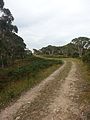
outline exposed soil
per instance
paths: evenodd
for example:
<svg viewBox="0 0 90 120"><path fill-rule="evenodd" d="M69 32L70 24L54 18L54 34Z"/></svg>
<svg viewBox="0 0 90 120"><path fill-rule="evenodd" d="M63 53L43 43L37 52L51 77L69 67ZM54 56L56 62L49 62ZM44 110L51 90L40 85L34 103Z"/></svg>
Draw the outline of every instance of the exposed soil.
<svg viewBox="0 0 90 120"><path fill-rule="evenodd" d="M86 106L83 104L78 103L80 91L78 89L77 85L79 81L80 80L78 75L77 74L77 68L75 63L73 62L65 62L65 64L57 70L46 79L41 82L40 84L28 91L25 95L21 96L19 100L11 106L8 107L0 113L0 120L89 120L85 114L83 112Z"/></svg>

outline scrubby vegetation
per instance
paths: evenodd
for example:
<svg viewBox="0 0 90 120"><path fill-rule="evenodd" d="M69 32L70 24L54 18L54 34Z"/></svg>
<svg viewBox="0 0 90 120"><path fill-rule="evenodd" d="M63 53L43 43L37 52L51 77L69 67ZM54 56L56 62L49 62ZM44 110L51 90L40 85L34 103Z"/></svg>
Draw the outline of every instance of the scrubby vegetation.
<svg viewBox="0 0 90 120"><path fill-rule="evenodd" d="M48 74L45 74L45 70L51 67L55 69L52 69L55 70L56 69L58 65L62 64L62 61L60 60L47 60L45 59L32 56L30 58L22 60L19 60L16 64L11 67L8 67L0 70L0 106L1 106L6 103L10 100L12 100L12 98L14 98L19 95L20 95L21 92L27 89L32 87L36 84L38 83L46 77L52 72L54 71L51 70L46 73ZM20 61L20 66L19 64ZM41 72L41 76L40 74Z"/></svg>
<svg viewBox="0 0 90 120"><path fill-rule="evenodd" d="M81 81L80 79L79 84L81 84L81 88L79 88L83 91L82 92L80 95L80 102L85 102L87 105L87 107L90 103L90 61L89 63L81 61L82 60L77 60L77 67L79 72L77 73L80 75Z"/></svg>
<svg viewBox="0 0 90 120"><path fill-rule="evenodd" d="M48 59L44 59L44 57L37 57L33 56L31 50L27 49L26 50L26 45L21 37L17 35L18 30L17 26L12 24L14 20L14 18L9 9L5 8L4 9L4 4L3 0L0 0L0 44L0 107L4 106L6 103L10 101L14 98L19 95L24 91L32 87L38 83L50 74L57 68L62 64L62 61L57 59L58 60ZM59 46L59 47L48 45L50 46L44 47L39 50L34 49L34 54L43 56L47 57L56 58L69 58L67 57L80 58L88 67L88 69L86 70L90 71L90 38L84 37L74 38L69 44L63 46Z"/></svg>
<svg viewBox="0 0 90 120"><path fill-rule="evenodd" d="M4 1L2 0L0 0L0 107L4 105L8 102L10 101L17 96L21 94L21 93L29 88L33 87L34 85L38 83L46 77L58 67L58 65L62 64L62 61L49 60L43 59L45 58L40 58L33 56L31 50L27 49L26 50L26 45L21 37L17 35L18 31L18 29L16 25L13 25L14 18L10 10L4 7ZM47 71L47 72L45 71L46 69Z"/></svg>
<svg viewBox="0 0 90 120"><path fill-rule="evenodd" d="M88 63L90 67L90 49L88 49L85 54L84 54L82 58L83 62Z"/></svg>
<svg viewBox="0 0 90 120"><path fill-rule="evenodd" d="M90 47L90 38L84 37L78 37L80 38L76 38L72 40L69 44L62 46L57 46L59 47L48 45L50 46L44 47L39 50L34 49L34 54L40 55L51 56L67 57L79 58L77 57L82 58L86 61L85 58L89 60L90 56L89 57Z"/></svg>

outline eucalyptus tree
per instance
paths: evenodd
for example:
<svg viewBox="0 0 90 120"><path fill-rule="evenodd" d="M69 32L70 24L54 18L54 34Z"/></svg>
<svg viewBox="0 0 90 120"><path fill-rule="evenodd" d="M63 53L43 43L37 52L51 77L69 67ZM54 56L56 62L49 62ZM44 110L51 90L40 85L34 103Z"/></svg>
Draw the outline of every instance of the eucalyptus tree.
<svg viewBox="0 0 90 120"><path fill-rule="evenodd" d="M71 41L71 43L73 43L77 48L79 53L79 57L83 57L82 56L84 52L84 49L88 49L90 46L90 38L84 37L78 37L80 38L76 38Z"/></svg>
<svg viewBox="0 0 90 120"><path fill-rule="evenodd" d="M4 3L4 1L2 0L0 0L0 9L3 9Z"/></svg>
<svg viewBox="0 0 90 120"><path fill-rule="evenodd" d="M13 25L12 23L14 20L14 18L11 13L9 9L5 8L4 7L4 1L2 0L0 0L0 43L2 47L0 49L0 55L2 67L4 66L3 62L6 55L6 58L8 56L7 51L8 53L7 49L8 50L6 46L8 45L6 44L8 40L8 44L10 39L7 40L6 38L7 34L11 33L12 34L14 32L16 32L17 34L18 30L17 26ZM5 51L7 52L4 52Z"/></svg>
<svg viewBox="0 0 90 120"><path fill-rule="evenodd" d="M13 25L12 23L14 20L14 18L11 13L10 10L3 7L3 8L0 9L2 14L1 13L0 20L0 34L1 32L3 39L5 35L5 34L9 32L13 33L11 32L13 32L17 33L18 31L18 30L17 26Z"/></svg>
<svg viewBox="0 0 90 120"><path fill-rule="evenodd" d="M22 38L15 34L16 33L18 33L18 29L16 25L13 25L14 18L11 12L8 8L4 8L4 1L2 0L0 0L0 63L3 68L4 66L4 59L6 59L6 61L10 61L15 59L16 58L21 58L19 57L23 58L26 46Z"/></svg>
<svg viewBox="0 0 90 120"><path fill-rule="evenodd" d="M33 50L34 54L37 55L41 54L40 50L34 49Z"/></svg>

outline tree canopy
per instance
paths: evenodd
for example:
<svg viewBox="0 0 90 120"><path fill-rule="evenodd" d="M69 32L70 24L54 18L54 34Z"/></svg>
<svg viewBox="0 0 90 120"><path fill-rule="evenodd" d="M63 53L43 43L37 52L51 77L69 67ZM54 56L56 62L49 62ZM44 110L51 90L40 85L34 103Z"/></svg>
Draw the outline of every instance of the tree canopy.
<svg viewBox="0 0 90 120"><path fill-rule="evenodd" d="M84 53L84 50L89 48L90 46L90 38L84 37L78 37L80 38L76 38L71 41L71 43L72 43L77 47L79 54L79 55L81 58Z"/></svg>
<svg viewBox="0 0 90 120"><path fill-rule="evenodd" d="M0 32L4 38L5 34L5 33L10 32L16 32L17 34L18 30L17 26L12 24L12 23L14 20L14 18L9 9L5 8L4 9L4 4L3 0L0 0L0 10L2 14L1 13L0 20Z"/></svg>
<svg viewBox="0 0 90 120"><path fill-rule="evenodd" d="M13 63L14 60L19 58L23 58L25 53L26 45L24 42L24 40L19 36L14 33L18 33L18 29L16 25L13 25L14 18L11 12L8 8L4 8L4 1L2 0L0 0L0 13L1 11L0 18L0 66L4 67L6 65L11 65L9 64Z"/></svg>
<svg viewBox="0 0 90 120"><path fill-rule="evenodd" d="M2 0L0 0L0 9L3 9L4 3L4 1Z"/></svg>
<svg viewBox="0 0 90 120"><path fill-rule="evenodd" d="M66 45L62 46L57 46L59 47L55 46L49 45L46 47L44 47L38 50L35 49L34 52L36 54L51 55L59 55L63 57L83 57L85 54L86 56L87 51L90 51L89 48L90 50L90 38L84 37L78 37L80 38L76 38L72 40L71 41L71 42ZM90 53L87 54L88 56L89 54Z"/></svg>

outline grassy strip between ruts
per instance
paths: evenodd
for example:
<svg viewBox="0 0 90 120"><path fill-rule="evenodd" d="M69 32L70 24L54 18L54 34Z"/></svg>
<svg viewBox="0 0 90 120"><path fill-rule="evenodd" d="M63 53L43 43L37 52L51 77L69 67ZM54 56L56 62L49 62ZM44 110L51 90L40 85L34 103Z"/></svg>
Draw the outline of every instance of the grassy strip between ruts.
<svg viewBox="0 0 90 120"><path fill-rule="evenodd" d="M64 63L60 60L47 60L45 59L32 56L32 57L27 60L24 65L21 65L17 67L11 67L6 69L0 70L0 108L1 108L6 105L15 98L19 96L20 96L20 95L23 91L27 91L25 90L32 88L30 87L34 87L37 84L42 80L48 76L54 71L62 64Z"/></svg>

